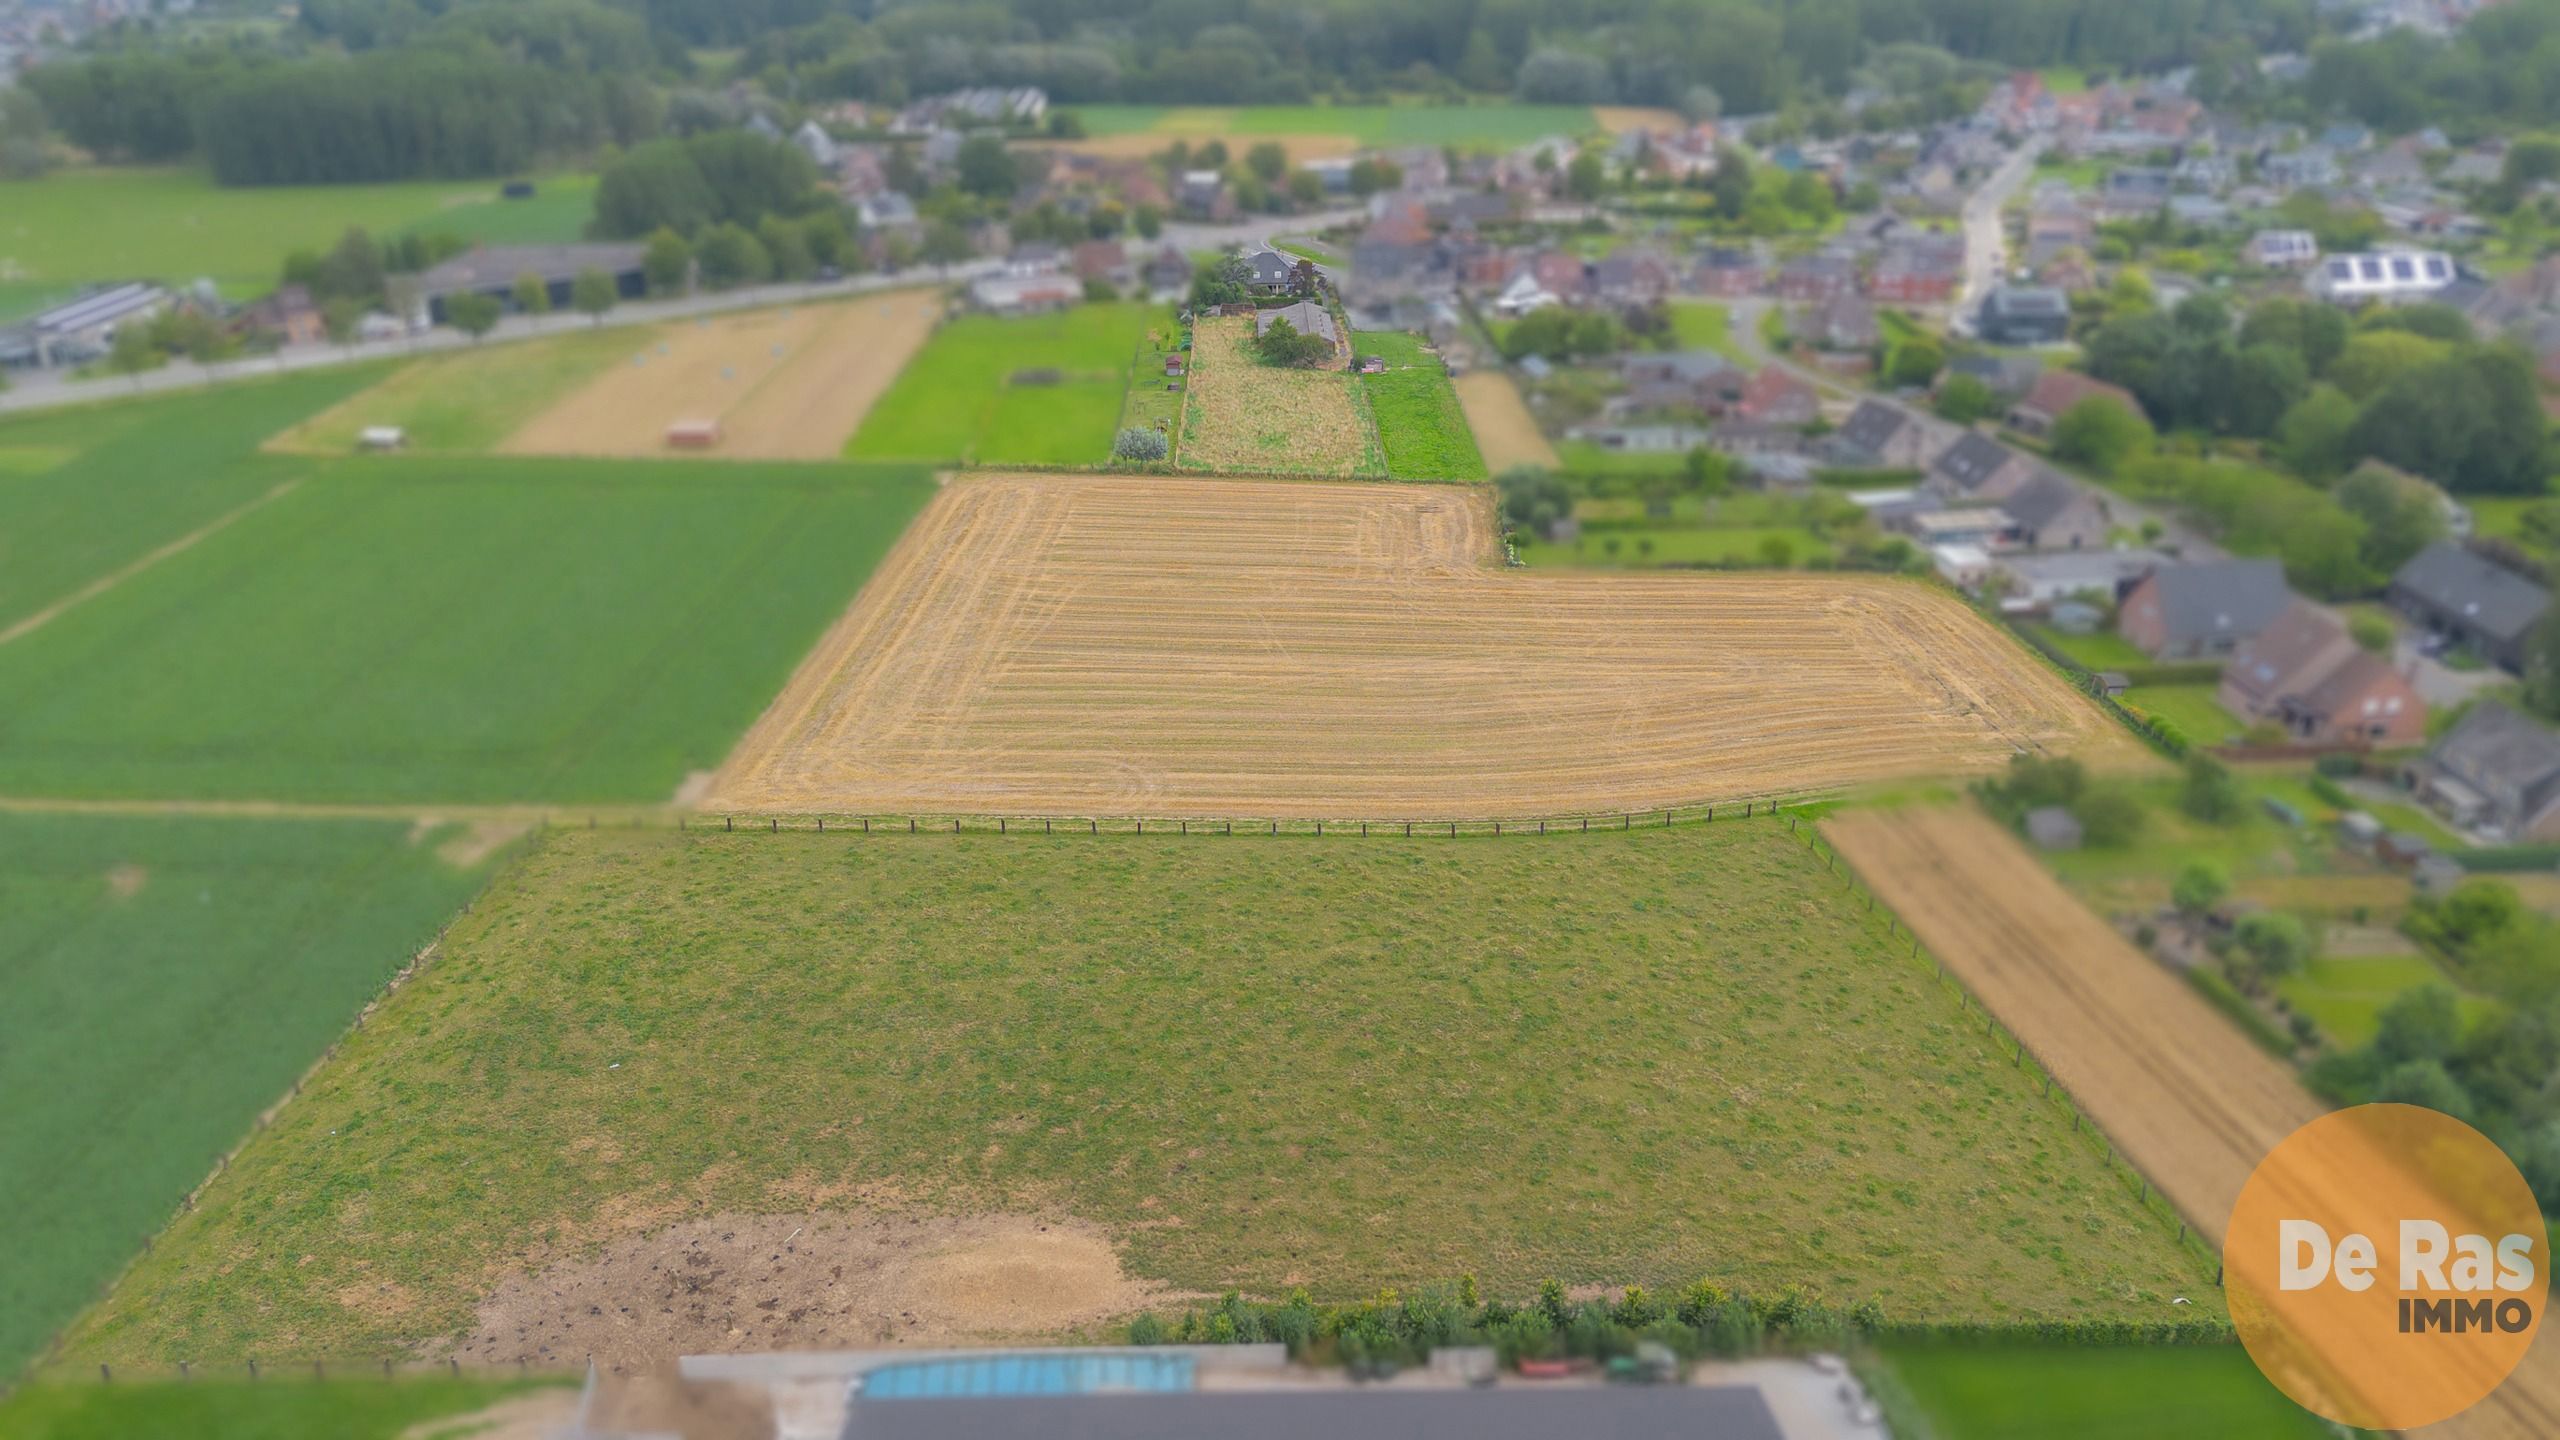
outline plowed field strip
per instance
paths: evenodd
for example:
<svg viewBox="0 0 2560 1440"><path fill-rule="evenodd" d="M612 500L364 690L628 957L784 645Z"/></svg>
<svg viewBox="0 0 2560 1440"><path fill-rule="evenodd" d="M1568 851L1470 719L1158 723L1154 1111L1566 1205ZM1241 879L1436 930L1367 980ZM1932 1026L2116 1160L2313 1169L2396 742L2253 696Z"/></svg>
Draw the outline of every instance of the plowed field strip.
<svg viewBox="0 0 2560 1440"><path fill-rule="evenodd" d="M2056 745L2128 752L2131 744L2056 678L1951 599L1919 585L1864 576L1535 575L1489 568L1492 521L1482 494L1443 488L1065 476L986 476L953 481L723 769L710 803L733 809L1213 815L1343 818L1524 815L1657 806L1824 788L1887 775L1989 768L2020 747Z"/></svg>
<svg viewBox="0 0 2560 1440"><path fill-rule="evenodd" d="M2176 977L2134 949L2062 887L2002 828L1971 809L1928 808L1846 814L1825 823L1824 832L1862 879L2066 1087L2130 1160L2217 1246L2243 1183L2273 1145L2326 1109L2285 1067L2260 1051ZM2504 1440L2560 1435L2560 1381L2547 1340L2490 1402L2425 1434Z"/></svg>

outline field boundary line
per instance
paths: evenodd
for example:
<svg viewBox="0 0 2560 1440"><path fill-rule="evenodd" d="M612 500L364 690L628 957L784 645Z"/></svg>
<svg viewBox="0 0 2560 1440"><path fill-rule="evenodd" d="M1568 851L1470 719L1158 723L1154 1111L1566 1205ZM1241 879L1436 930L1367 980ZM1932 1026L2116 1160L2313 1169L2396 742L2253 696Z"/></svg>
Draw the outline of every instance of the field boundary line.
<svg viewBox="0 0 2560 1440"><path fill-rule="evenodd" d="M300 488L309 475L282 480L266 492L102 576L0 630L0 645L4 645L44 627L62 614L109 591L206 540L252 512L281 499Z"/></svg>

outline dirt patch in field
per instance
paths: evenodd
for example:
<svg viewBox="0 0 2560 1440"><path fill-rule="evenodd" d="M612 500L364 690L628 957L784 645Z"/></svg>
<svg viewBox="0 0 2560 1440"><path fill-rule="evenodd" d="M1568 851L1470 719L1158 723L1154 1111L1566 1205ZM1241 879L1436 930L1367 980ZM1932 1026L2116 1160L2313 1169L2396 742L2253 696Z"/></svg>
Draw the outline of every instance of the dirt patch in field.
<svg viewBox="0 0 2560 1440"><path fill-rule="evenodd" d="M1596 120L1608 134L1617 135L1639 130L1662 132L1679 132L1687 130L1689 122L1679 111L1663 107L1595 106L1593 112Z"/></svg>
<svg viewBox="0 0 2560 1440"><path fill-rule="evenodd" d="M2329 1108L2305 1090L2292 1070L2265 1054L2186 983L2134 948L2061 886L2006 830L1969 806L1847 813L1824 823L1823 832L1857 874L2073 1096L2111 1141L2212 1243L2219 1245L2242 1186L2274 1145ZM2424 1434L2505 1439L2560 1434L2560 1351L2545 1344L2502 1390L2472 1412Z"/></svg>
<svg viewBox="0 0 2560 1440"><path fill-rule="evenodd" d="M110 895L118 901L130 900L139 895L148 883L148 871L140 865L126 862L111 867L106 876Z"/></svg>
<svg viewBox="0 0 2560 1440"><path fill-rule="evenodd" d="M1464 413L1490 471L1496 475L1513 466L1532 465L1552 469L1560 464L1559 458L1535 422L1512 379L1498 371L1476 370L1457 377L1453 383Z"/></svg>
<svg viewBox="0 0 2560 1440"><path fill-rule="evenodd" d="M1090 1225L1010 1215L892 1218L843 1213L715 1216L609 1242L599 1252L506 1279L482 1302L472 1333L449 1352L467 1364L578 1364L591 1355L605 1369L646 1370L678 1354L964 1342L1054 1335L1131 1314L1166 1296L1124 1274L1113 1244Z"/></svg>
<svg viewBox="0 0 2560 1440"><path fill-rule="evenodd" d="M910 289L853 301L747 312L664 327L605 373L528 422L499 446L503 453L631 457L683 455L745 459L830 459L839 455L868 410L931 331L942 310L938 292ZM705 450L675 450L666 443L667 428L679 421L717 421L721 438Z"/></svg>
<svg viewBox="0 0 2560 1440"><path fill-rule="evenodd" d="M1894 578L1808 573L1596 575L1495 569L1490 499L1482 488L985 474L955 480L937 497L723 768L708 805L780 811L1430 819L1627 810L1821 790L1893 776L1995 769L2021 748L2068 748L2102 762L2138 757L2130 740L2054 674L1948 595Z"/></svg>
<svg viewBox="0 0 2560 1440"><path fill-rule="evenodd" d="M559 1386L512 1397L470 1414L441 1416L422 1421L403 1431L399 1440L437 1440L441 1437L467 1436L472 1440L556 1440L576 1417L580 1399L578 1390Z"/></svg>

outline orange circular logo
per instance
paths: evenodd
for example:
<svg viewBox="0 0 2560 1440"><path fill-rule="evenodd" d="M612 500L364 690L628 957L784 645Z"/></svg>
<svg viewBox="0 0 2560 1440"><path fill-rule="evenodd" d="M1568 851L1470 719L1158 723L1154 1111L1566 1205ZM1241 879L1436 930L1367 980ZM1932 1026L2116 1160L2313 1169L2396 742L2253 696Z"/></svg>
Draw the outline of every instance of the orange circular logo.
<svg viewBox="0 0 2560 1440"><path fill-rule="evenodd" d="M2227 1305L2246 1349L2271 1382L2306 1409L2352 1427L2390 1431L2420 1427L2456 1415L2489 1395L2525 1357L2547 1298L2551 1246L2534 1195L2511 1161L2478 1131L2437 1111L2378 1103L2331 1113L2294 1131L2257 1166L2239 1196L2223 1246Z"/></svg>

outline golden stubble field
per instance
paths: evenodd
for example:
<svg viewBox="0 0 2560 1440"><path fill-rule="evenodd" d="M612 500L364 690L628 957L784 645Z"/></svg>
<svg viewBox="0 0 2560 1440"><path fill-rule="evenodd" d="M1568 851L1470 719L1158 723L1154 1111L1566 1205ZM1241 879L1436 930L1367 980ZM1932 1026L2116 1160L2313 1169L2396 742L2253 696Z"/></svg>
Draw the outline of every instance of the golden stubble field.
<svg viewBox="0 0 2560 1440"><path fill-rule="evenodd" d="M2130 755L2132 743L2062 681L1950 597L1909 581L1832 574L1612 575L1503 571L1488 563L1496 535L1486 491L1460 488L1125 477L986 475L952 480L713 780L709 807L794 813L976 813L1376 819L1474 818L1595 812L1800 793L1892 776L1990 770L2022 746Z"/></svg>
<svg viewBox="0 0 2560 1440"><path fill-rule="evenodd" d="M501 453L623 457L681 453L742 459L807 460L836 458L870 408L934 328L943 308L937 291L907 289L850 301L786 307L673 323L651 332L623 359L525 424L500 444ZM672 452L664 440L667 427L678 420L717 420L724 432L720 443L704 451Z"/></svg>
<svg viewBox="0 0 2560 1440"><path fill-rule="evenodd" d="M2127 1158L2215 1245L2252 1171L2277 1143L2327 1110L2285 1065L2265 1054L2182 980L2137 950L2071 894L2002 827L1970 807L1941 806L1848 813L1824 822L1823 832L1858 875L2066 1088ZM2545 1340L2498 1392L2468 1413L2415 1433L2464 1440L2516 1440L2560 1434L2560 1354ZM2380 1184L2390 1175L2388 1160L2366 1154L2334 1177L2295 1177L2341 1195ZM2364 1373L2380 1374L2406 1359L2381 1346ZM2301 1214L2328 1213L2308 1203Z"/></svg>
<svg viewBox="0 0 2560 1440"><path fill-rule="evenodd" d="M1559 457L1538 427L1513 381L1498 370L1472 370L1453 381L1460 404L1490 471L1497 475L1513 466L1530 465L1552 469L1560 464Z"/></svg>

